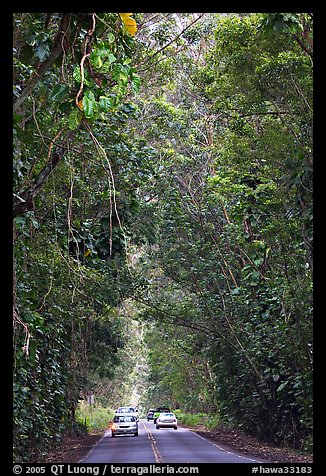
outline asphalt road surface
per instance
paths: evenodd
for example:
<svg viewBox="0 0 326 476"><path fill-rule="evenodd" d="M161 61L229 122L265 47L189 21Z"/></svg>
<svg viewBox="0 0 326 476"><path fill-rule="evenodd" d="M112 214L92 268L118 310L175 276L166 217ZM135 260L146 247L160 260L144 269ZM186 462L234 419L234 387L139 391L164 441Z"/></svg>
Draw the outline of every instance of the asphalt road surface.
<svg viewBox="0 0 326 476"><path fill-rule="evenodd" d="M257 458L240 454L224 448L200 436L188 429L179 426L177 431L172 428L156 429L152 421L148 422L144 419L139 421L139 433L138 437L131 435L123 435L112 438L110 430L107 431L102 438L92 449L85 459L78 461L82 463L181 463L253 463L265 462Z"/></svg>

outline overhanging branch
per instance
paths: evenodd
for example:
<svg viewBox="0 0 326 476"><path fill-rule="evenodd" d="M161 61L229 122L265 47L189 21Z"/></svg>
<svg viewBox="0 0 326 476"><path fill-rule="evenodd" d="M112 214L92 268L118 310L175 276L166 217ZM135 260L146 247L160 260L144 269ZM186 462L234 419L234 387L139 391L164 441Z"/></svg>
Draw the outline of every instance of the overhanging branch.
<svg viewBox="0 0 326 476"><path fill-rule="evenodd" d="M30 78L21 94L15 101L13 105L13 112L15 113L21 106L30 94L34 89L40 80L49 69L58 57L62 51L62 45L69 23L70 14L65 13L62 18L60 25L59 30L54 40L54 46L50 54L40 65Z"/></svg>

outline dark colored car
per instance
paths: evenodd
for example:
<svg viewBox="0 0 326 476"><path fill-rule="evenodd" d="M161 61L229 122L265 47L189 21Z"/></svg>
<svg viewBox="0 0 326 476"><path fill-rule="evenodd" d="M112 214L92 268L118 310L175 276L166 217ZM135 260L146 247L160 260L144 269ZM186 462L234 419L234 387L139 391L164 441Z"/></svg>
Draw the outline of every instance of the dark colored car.
<svg viewBox="0 0 326 476"><path fill-rule="evenodd" d="M155 408L151 408L148 410L147 417L147 421L155 419L154 418Z"/></svg>
<svg viewBox="0 0 326 476"><path fill-rule="evenodd" d="M164 412L165 414L165 412L169 413L171 411L170 408L166 407L157 407L155 411L153 421L154 419L154 424L156 424L156 421L158 417L160 414L160 413Z"/></svg>
<svg viewBox="0 0 326 476"><path fill-rule="evenodd" d="M135 416L131 415L115 415L112 422L111 427L111 434L113 438L117 435L133 434L134 436L138 436L138 420Z"/></svg>

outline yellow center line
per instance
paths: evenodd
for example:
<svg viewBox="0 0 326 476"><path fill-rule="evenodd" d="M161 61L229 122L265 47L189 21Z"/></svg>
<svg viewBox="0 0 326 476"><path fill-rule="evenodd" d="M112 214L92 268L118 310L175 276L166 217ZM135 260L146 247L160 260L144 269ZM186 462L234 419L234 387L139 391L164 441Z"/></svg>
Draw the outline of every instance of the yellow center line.
<svg viewBox="0 0 326 476"><path fill-rule="evenodd" d="M164 457L161 456L158 450L156 441L152 433L149 428L148 428L144 422L142 422L145 429L147 433L148 438L149 438L154 455L157 464L158 463L163 463L165 462Z"/></svg>

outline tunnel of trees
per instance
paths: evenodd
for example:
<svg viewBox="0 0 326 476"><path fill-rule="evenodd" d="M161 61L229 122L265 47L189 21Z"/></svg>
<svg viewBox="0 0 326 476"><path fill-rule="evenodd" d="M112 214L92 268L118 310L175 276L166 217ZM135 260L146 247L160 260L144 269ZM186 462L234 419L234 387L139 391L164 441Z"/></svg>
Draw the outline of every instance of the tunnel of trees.
<svg viewBox="0 0 326 476"><path fill-rule="evenodd" d="M111 406L130 396L136 371L139 399L146 405L157 400L189 412L204 411L267 442L312 452L312 223L312 121L313 13L14 13L13 20L13 373L14 458L21 461L36 461L70 432L79 430L75 415L77 403L91 392L108 399ZM115 385L117 375L125 375L126 386Z"/></svg>

